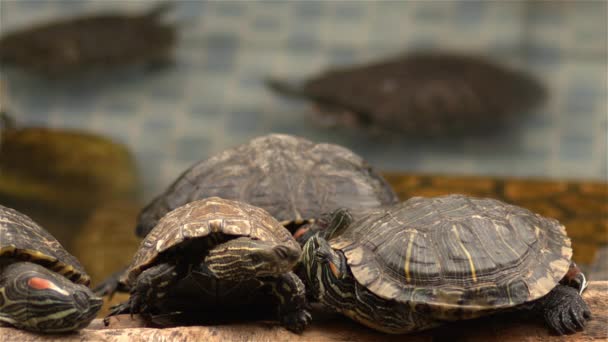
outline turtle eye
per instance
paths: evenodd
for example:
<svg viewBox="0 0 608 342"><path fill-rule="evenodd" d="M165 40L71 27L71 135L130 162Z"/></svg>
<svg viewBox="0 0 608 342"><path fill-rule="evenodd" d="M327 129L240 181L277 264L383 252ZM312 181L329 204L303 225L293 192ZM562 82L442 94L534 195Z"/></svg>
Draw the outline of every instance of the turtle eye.
<svg viewBox="0 0 608 342"><path fill-rule="evenodd" d="M316 253L315 251L315 257L319 263L324 263L328 262L329 259L327 254L321 251L317 251Z"/></svg>
<svg viewBox="0 0 608 342"><path fill-rule="evenodd" d="M275 249L275 253L277 254L279 258L284 259L288 259L289 255L288 254L287 248L283 246L277 246Z"/></svg>

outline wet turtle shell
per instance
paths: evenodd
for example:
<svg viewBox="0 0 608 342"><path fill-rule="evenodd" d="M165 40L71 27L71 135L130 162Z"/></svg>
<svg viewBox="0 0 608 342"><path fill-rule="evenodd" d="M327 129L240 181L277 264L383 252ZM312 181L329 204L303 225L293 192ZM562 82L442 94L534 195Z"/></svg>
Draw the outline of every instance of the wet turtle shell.
<svg viewBox="0 0 608 342"><path fill-rule="evenodd" d="M16 258L21 260L33 262L41 265L64 276L74 282L88 286L90 279L77 259L67 252L56 239L45 230L25 215L14 210L0 205L0 258Z"/></svg>
<svg viewBox="0 0 608 342"><path fill-rule="evenodd" d="M341 146L325 143L318 144L303 138L281 134L272 134L256 138L245 144L222 152L196 164L186 171L163 193L142 210L138 220L137 235L144 237L166 213L184 204L199 199L214 196L245 202L265 209L275 218L285 225L298 224L317 218L322 214L343 207L354 209L375 207L396 203L397 197L386 181L369 165L360 156Z"/></svg>
<svg viewBox="0 0 608 342"><path fill-rule="evenodd" d="M546 96L543 86L529 75L500 66L480 57L442 53L418 53L393 58L364 65L333 69L306 80L300 85L294 86L278 80L271 80L268 85L281 93L303 97L313 100L320 108L322 121L334 125L369 127L385 132L404 132L414 136L433 136L457 134L483 133L503 126L503 122L538 103Z"/></svg>
<svg viewBox="0 0 608 342"><path fill-rule="evenodd" d="M264 210L248 204L215 197L211 197L203 200L191 202L172 211L164 216L142 242L131 263L126 274L121 277L122 283L132 286L141 272L155 264L157 260L170 257L173 252L186 249L187 243L206 238L210 248L217 242L238 237L248 237L285 246L300 253L300 247L288 231L278 222ZM196 253L203 253L202 249L196 249ZM182 253L177 253L177 257L183 256Z"/></svg>
<svg viewBox="0 0 608 342"><path fill-rule="evenodd" d="M425 307L438 319L453 319L472 318L539 299L551 291L568 271L572 254L571 244L564 227L558 221L540 216L522 208L491 199L482 199L456 195L431 198L414 197L407 201L383 210L378 210L354 222L348 227L334 234L329 242L332 248L343 252L352 273L358 283L380 298Z"/></svg>
<svg viewBox="0 0 608 342"><path fill-rule="evenodd" d="M7 33L0 40L0 63L11 65L46 76L63 77L84 71L124 65L163 62L169 59L170 51L176 41L176 31L174 26L160 22L161 16L172 5L168 2L161 4L144 14L134 15L116 14L112 13L80 17L46 23L34 27Z"/></svg>

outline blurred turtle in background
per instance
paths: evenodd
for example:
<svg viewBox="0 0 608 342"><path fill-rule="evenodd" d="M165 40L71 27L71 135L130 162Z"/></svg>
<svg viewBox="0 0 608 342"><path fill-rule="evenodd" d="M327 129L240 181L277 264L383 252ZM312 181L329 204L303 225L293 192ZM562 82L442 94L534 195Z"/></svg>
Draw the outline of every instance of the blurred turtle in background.
<svg viewBox="0 0 608 342"><path fill-rule="evenodd" d="M452 136L491 132L502 127L511 116L515 116L541 102L545 97L544 87L529 75L497 65L481 57L436 53L419 53L394 58L370 64L330 70L296 85L276 79L268 80L268 86L279 93L310 99L319 107L317 119L327 126L342 126L364 128L377 132L394 132L414 136Z"/></svg>
<svg viewBox="0 0 608 342"><path fill-rule="evenodd" d="M176 30L174 25L162 23L160 18L173 4L164 1L143 14L132 15L112 13L85 16L56 21L4 34L0 39L0 63L17 67L38 74L54 78L67 77L87 71L137 64L152 65L164 64L169 61L171 52L176 40Z"/></svg>

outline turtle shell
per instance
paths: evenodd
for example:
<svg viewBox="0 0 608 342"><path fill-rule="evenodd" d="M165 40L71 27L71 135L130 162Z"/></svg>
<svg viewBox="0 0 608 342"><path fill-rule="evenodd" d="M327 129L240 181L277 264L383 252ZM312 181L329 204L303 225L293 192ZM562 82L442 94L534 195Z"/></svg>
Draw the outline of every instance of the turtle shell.
<svg viewBox="0 0 608 342"><path fill-rule="evenodd" d="M542 297L557 285L569 268L572 251L565 229L558 221L540 216L522 208L491 199L481 199L457 195L430 198L417 197L383 210L377 210L353 222L350 226L334 235L330 242L332 248L342 250L356 281L381 298L419 305L428 305L447 316L452 315L475 317L485 312L511 307Z"/></svg>
<svg viewBox="0 0 608 342"><path fill-rule="evenodd" d="M300 247L286 229L263 209L245 203L228 200L217 197L213 197L191 202L172 211L165 215L142 242L121 282L132 285L141 272L155 263L162 254L190 240L205 238L211 234L238 237L247 237L283 245L300 251Z"/></svg>
<svg viewBox="0 0 608 342"><path fill-rule="evenodd" d="M176 39L176 30L174 26L161 23L161 15L173 5L169 2L164 2L143 14L129 15L112 13L78 17L55 21L8 33L0 38L0 62L44 75L55 77L63 77L81 72L95 69L142 63L152 63L167 59Z"/></svg>
<svg viewBox="0 0 608 342"><path fill-rule="evenodd" d="M0 205L0 258L10 257L39 264L64 276L74 282L80 284L89 285L90 279L77 259L66 251L58 241L49 233L25 215L15 210Z"/></svg>
<svg viewBox="0 0 608 342"><path fill-rule="evenodd" d="M331 69L304 81L296 88L281 85L280 81L270 83L272 88L280 92L308 98L316 102L322 111L323 121L341 123L347 126L370 126L383 132L404 132L411 136L434 136L457 135L476 133L483 134L489 130L501 128L509 119L536 105L546 97L544 88L541 83L525 73L501 66L481 57L444 53L417 53L398 56L367 64Z"/></svg>
<svg viewBox="0 0 608 342"><path fill-rule="evenodd" d="M397 196L387 182L360 157L346 148L337 145L325 143L316 143L303 138L280 134L272 134L256 138L245 144L225 151L196 164L186 171L163 193L142 210L138 220L137 235L144 237L166 213L184 204L203 198L214 196L245 202L263 208L283 224L298 223L318 217L322 214L343 207L354 209L369 208L392 204L398 201Z"/></svg>

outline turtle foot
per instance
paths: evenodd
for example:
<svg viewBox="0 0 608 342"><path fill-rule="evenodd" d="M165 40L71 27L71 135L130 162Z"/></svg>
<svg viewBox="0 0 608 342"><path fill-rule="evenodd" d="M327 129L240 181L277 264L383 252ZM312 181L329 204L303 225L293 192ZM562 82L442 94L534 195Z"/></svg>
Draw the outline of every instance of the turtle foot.
<svg viewBox="0 0 608 342"><path fill-rule="evenodd" d="M587 320L591 319L591 313L588 306L575 288L567 286L559 285L546 296L543 313L544 319L551 330L558 335L570 334L583 329Z"/></svg>
<svg viewBox="0 0 608 342"><path fill-rule="evenodd" d="M281 316L280 320L282 325L287 329L296 333L300 333L311 323L312 317L310 313L306 309L301 309L287 313Z"/></svg>

